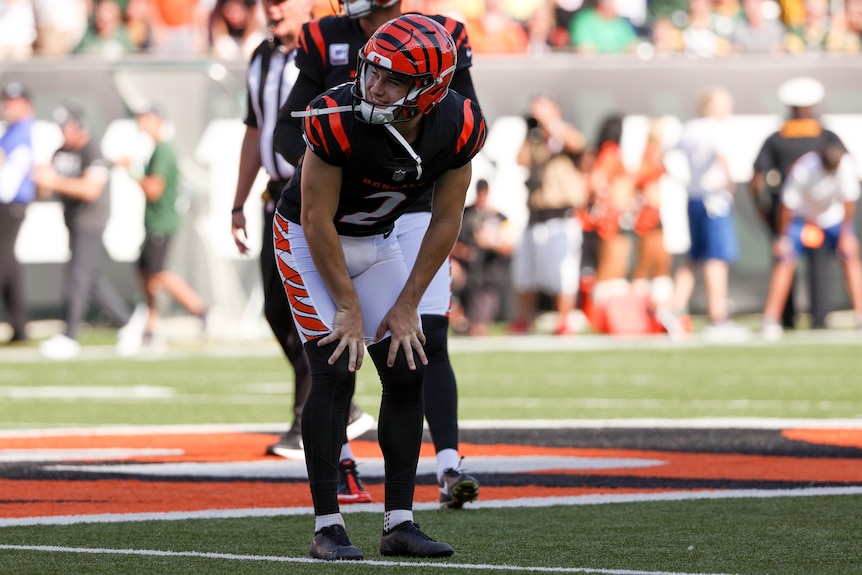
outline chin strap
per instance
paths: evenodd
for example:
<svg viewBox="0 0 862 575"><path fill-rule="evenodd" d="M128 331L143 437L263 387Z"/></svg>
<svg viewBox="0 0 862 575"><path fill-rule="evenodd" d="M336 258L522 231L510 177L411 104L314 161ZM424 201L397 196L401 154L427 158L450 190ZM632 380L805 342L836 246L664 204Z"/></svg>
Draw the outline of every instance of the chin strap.
<svg viewBox="0 0 862 575"><path fill-rule="evenodd" d="M421 158L413 149L401 133L390 124L382 124L389 132L402 146L409 154L416 164L417 172L417 180L421 179L423 171ZM354 112L354 107L352 106L342 106L327 108L314 108L301 111L295 111L291 112L291 116L297 118L310 117L314 117L336 113L347 112Z"/></svg>
<svg viewBox="0 0 862 575"><path fill-rule="evenodd" d="M393 124L383 124L390 133L404 148L416 163L417 173L416 180L420 180L423 172L421 162L422 162L421 158L413 149L400 132L391 125Z"/></svg>

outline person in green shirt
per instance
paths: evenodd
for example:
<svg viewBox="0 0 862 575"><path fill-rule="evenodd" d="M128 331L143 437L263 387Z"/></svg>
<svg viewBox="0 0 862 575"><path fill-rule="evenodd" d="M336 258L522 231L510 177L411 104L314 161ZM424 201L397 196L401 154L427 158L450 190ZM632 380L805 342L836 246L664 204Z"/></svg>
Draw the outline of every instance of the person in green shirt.
<svg viewBox="0 0 862 575"><path fill-rule="evenodd" d="M615 53L624 53L633 49L637 41L637 36L631 23L617 13L613 0L597 0L595 8L584 8L578 11L571 20L569 29L570 33L571 43L577 52L610 54Z"/></svg>
<svg viewBox="0 0 862 575"><path fill-rule="evenodd" d="M137 49L129 38L126 27L123 21L123 8L117 0L98 0L94 8L92 21L84 35L73 51L77 54L94 55L112 59L120 58L126 54L136 52Z"/></svg>
<svg viewBox="0 0 862 575"><path fill-rule="evenodd" d="M152 339L159 315L156 305L156 297L161 290L166 290L170 296L190 313L200 318L206 332L208 309L201 298L184 278L166 269L165 265L171 241L183 222L176 206L180 181L177 153L172 143L164 138L165 115L158 106L152 105L135 114L139 129L154 139L155 147L139 183L145 195L146 203L144 218L145 238L138 263L146 304L149 310L144 337L145 342Z"/></svg>

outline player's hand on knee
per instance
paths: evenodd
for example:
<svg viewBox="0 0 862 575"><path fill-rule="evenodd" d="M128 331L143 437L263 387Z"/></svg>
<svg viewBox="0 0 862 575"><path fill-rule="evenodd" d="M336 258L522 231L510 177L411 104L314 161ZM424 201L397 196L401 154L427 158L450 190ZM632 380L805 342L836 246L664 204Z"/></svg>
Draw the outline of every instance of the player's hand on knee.
<svg viewBox="0 0 862 575"><path fill-rule="evenodd" d="M396 304L389 311L380 324L375 339L379 341L384 337L387 331L391 333L391 339L387 361L389 368L394 365L399 350L404 350L408 367L412 370L417 369L413 353L414 349L423 365L427 365L428 361L424 350L425 336L421 329L418 310L414 307Z"/></svg>
<svg viewBox="0 0 862 575"><path fill-rule="evenodd" d="M361 311L343 308L339 308L336 312L332 332L318 341L318 346L322 347L337 341L338 344L328 360L329 365L333 365L347 349L348 354L348 370L353 372L361 368L365 350L364 341L364 334Z"/></svg>

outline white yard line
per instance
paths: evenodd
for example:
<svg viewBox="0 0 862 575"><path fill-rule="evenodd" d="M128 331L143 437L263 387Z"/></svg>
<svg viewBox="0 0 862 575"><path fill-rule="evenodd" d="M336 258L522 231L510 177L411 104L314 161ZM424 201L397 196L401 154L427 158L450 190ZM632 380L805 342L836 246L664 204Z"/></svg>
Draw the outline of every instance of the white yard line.
<svg viewBox="0 0 862 575"><path fill-rule="evenodd" d="M459 570L486 570L543 573L580 573L610 575L726 575L715 573L707 574L678 572L583 568L573 567L547 567L477 564L442 562L428 562L424 563L400 561L365 560L351 562L351 564L385 567L399 567ZM184 552L153 550L90 548L28 545L0 545L0 550L92 554L167 557L185 557L239 561L257 561L307 564L324 562L308 558L228 554L230 553Z"/></svg>
<svg viewBox="0 0 862 575"><path fill-rule="evenodd" d="M805 419L728 417L724 418L702 418L682 419L656 418L614 419L541 419L519 420L459 420L459 428L476 430L491 429L601 429L624 428L679 429L862 429L862 418L830 419ZM244 432L279 433L285 428L286 422L248 424L197 424L122 426L67 427L28 429L0 429L0 438L28 438L74 436L145 435L198 434Z"/></svg>
<svg viewBox="0 0 862 575"><path fill-rule="evenodd" d="M599 494L579 496L515 499L503 500L481 500L469 504L469 509L483 509L529 507L537 508L554 506L595 505L618 503L642 503L675 501L737 499L763 499L767 498L862 495L862 486L768 490L749 489L739 490L682 491L640 494ZM145 521L167 521L197 519L226 519L235 518L313 515L313 507L298 508L261 508L218 510L206 510L186 512L143 513L30 517L18 518L0 518L0 528L41 525L68 525L88 523L115 523ZM349 505L342 508L341 513L373 512L384 513L383 503ZM415 511L429 511L439 509L439 503L429 503L414 504Z"/></svg>

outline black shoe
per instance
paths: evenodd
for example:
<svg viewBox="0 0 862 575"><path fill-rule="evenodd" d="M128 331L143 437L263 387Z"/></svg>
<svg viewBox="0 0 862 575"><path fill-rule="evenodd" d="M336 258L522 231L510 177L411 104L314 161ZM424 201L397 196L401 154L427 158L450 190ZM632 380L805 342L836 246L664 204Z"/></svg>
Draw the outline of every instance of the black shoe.
<svg viewBox="0 0 862 575"><path fill-rule="evenodd" d="M457 509L462 508L464 504L476 500L479 494L479 483L476 478L457 469L449 469L445 471L439 483L440 497L440 508Z"/></svg>
<svg viewBox="0 0 862 575"><path fill-rule="evenodd" d="M323 528L314 535L310 550L310 557L317 559L321 559L330 561L341 560L362 560L364 556L363 552L352 544L343 526L339 525L333 525L328 527Z"/></svg>
<svg viewBox="0 0 862 575"><path fill-rule="evenodd" d="M355 461L351 459L344 459L339 462L337 481L337 497L339 503L368 503L372 501L372 497L365 489L359 478Z"/></svg>
<svg viewBox="0 0 862 575"><path fill-rule="evenodd" d="M304 459L304 451L301 434L300 430L293 426L290 430L283 434L278 442L268 446L266 450L266 454L292 459Z"/></svg>
<svg viewBox="0 0 862 575"><path fill-rule="evenodd" d="M417 524L411 521L406 521L387 531L383 532L380 542L380 551L383 556L427 557L450 557L455 550L449 544L435 541L422 532Z"/></svg>

